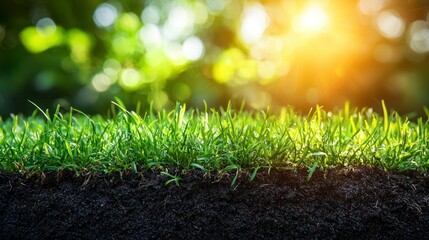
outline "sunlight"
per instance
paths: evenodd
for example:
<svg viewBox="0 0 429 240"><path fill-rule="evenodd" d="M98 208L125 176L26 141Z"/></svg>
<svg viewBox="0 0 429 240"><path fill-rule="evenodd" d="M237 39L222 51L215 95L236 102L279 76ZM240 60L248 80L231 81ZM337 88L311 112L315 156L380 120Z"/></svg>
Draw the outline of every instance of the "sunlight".
<svg viewBox="0 0 429 240"><path fill-rule="evenodd" d="M245 43L250 44L255 43L260 41L265 31L269 24L269 19L263 6L257 4L253 4L246 7L242 18L242 22L241 27L239 31L240 36Z"/></svg>
<svg viewBox="0 0 429 240"><path fill-rule="evenodd" d="M301 32L312 33L316 33L321 31L328 25L329 19L328 15L322 7L314 4L309 6L303 12L294 19L293 26L296 31Z"/></svg>

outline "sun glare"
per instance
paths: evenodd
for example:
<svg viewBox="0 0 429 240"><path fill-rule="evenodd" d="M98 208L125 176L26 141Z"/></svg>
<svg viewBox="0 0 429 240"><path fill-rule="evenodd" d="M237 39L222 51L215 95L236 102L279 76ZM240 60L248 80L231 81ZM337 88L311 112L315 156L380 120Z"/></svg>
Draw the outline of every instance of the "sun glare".
<svg viewBox="0 0 429 240"><path fill-rule="evenodd" d="M310 5L299 15L294 19L293 26L295 30L299 32L314 33L321 32L328 24L329 20L328 16L325 11L321 6L315 5Z"/></svg>

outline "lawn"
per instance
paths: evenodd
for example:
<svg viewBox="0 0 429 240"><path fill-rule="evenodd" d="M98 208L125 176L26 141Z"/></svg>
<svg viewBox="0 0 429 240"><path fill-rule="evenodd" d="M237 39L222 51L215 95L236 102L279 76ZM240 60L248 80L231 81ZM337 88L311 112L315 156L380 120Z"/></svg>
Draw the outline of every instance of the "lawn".
<svg viewBox="0 0 429 240"><path fill-rule="evenodd" d="M59 108L52 114L39 108L30 118L14 115L6 120L0 122L0 170L7 172L42 172L46 171L71 170L77 173L106 173L130 170L136 172L154 167L179 169L184 170L195 168L205 171L216 170L237 170L256 171L261 168L300 167L327 169L337 167L372 166L403 171L411 169L425 171L429 168L429 121L427 117L410 120L401 116L394 112L389 113L383 101L383 114L379 115L370 109L351 109L347 103L343 108L333 112L325 110L318 106L303 115L296 112L290 107L283 108L274 115L269 110L254 112L233 109L229 106L225 109L186 109L185 105L177 104L175 110L157 112L150 110L145 113L127 111L120 101L113 103L108 117L91 116L72 108L67 112L61 113Z"/></svg>
<svg viewBox="0 0 429 240"><path fill-rule="evenodd" d="M286 233L292 238L314 238L321 239L344 238L420 238L429 234L429 179L427 172L429 165L429 111L425 107L426 117L409 119L387 109L382 101L383 114L377 114L371 109L351 109L347 102L343 108L330 112L319 106L302 115L289 106L278 110L250 111L234 109L230 106L218 109L188 109L180 103L171 111L148 111L143 113L127 110L121 100L116 100L106 116L89 116L76 109L63 112L59 107L52 113L37 106L32 116L12 115L0 123L0 234L9 238L32 239L55 238L133 238L156 239L162 238L197 239L205 238L240 239L251 237L281 239Z"/></svg>

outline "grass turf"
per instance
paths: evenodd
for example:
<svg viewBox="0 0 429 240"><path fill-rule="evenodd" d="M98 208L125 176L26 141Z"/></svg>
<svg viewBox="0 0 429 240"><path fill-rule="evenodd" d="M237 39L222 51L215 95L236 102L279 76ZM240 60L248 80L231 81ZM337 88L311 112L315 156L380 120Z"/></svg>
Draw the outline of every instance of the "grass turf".
<svg viewBox="0 0 429 240"><path fill-rule="evenodd" d="M222 109L186 110L185 105L177 104L175 110L157 112L149 111L143 115L137 112L126 110L121 101L113 104L111 117L91 116L72 108L66 113L61 113L58 107L53 114L41 110L29 117L13 115L5 120L0 120L0 171L28 173L51 171L72 170L79 174L86 173L109 173L119 171L139 171L156 167L164 169L163 173L171 177L171 181L178 183L179 178L169 173L167 168L231 171L248 171L252 180L260 168L286 168L307 167L309 179L317 167L323 169L366 165L402 171L413 169L426 172L429 167L429 111L425 108L428 117L411 121L394 112L389 113L383 101L383 115L376 114L370 109L359 109L351 110L347 103L342 109L330 113L319 106L305 115L300 115L290 107L283 108L278 114L272 114L268 111L251 112L240 110L236 111L229 107Z"/></svg>

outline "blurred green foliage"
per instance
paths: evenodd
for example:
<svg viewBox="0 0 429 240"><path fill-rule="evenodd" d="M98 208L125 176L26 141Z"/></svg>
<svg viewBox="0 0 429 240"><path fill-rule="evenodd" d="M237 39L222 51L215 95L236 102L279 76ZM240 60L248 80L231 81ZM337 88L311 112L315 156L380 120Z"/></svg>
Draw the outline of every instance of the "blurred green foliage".
<svg viewBox="0 0 429 240"><path fill-rule="evenodd" d="M422 105L429 105L429 61L427 57L429 50L429 1L423 0L286 1L282 0L238 1L217 0L131 1L83 1L32 1L18 0L0 2L0 116L6 116L13 112L29 113L35 108L26 101L31 100L46 108L60 104L64 107L73 106L90 113L105 113L113 97L118 97L132 108L139 102L144 109L152 102L156 109L173 107L176 101L185 102L190 106L201 107L205 100L210 106L223 105L230 100L245 100L249 107L258 109L271 105L292 105L303 110L316 104L328 107L342 106L346 100L361 106L378 106L381 99L386 99L388 105L404 113L422 112Z"/></svg>

